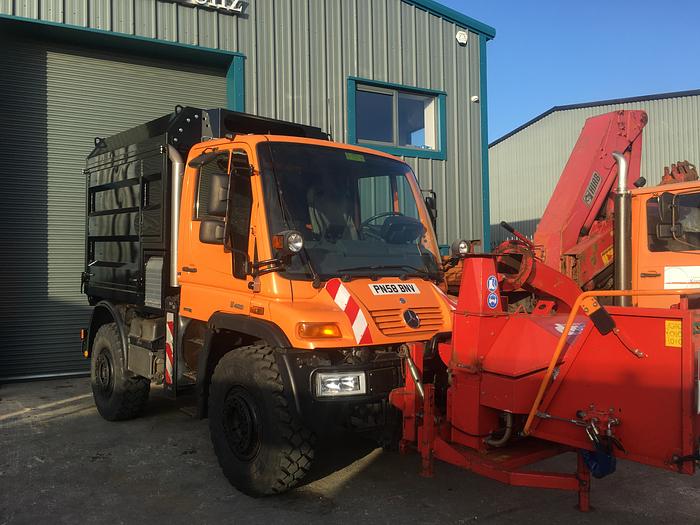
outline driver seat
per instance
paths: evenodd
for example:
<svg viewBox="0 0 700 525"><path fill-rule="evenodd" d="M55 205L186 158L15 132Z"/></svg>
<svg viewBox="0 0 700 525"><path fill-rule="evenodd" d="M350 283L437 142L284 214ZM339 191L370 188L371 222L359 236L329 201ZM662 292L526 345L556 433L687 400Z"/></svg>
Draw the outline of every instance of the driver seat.
<svg viewBox="0 0 700 525"><path fill-rule="evenodd" d="M352 210L348 209L352 201L348 198L343 196L337 188L331 189L312 187L307 190L307 198L310 221L312 230L323 238L329 236L333 239L347 239L356 240L358 236L356 227L352 217Z"/></svg>

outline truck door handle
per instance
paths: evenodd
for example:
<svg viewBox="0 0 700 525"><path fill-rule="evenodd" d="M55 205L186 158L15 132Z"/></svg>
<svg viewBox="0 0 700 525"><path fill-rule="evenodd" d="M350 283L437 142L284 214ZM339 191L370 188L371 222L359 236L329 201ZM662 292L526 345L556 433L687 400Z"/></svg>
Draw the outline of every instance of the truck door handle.
<svg viewBox="0 0 700 525"><path fill-rule="evenodd" d="M197 269L193 267L189 267L185 266L181 268L182 272L192 273L196 273L197 271Z"/></svg>
<svg viewBox="0 0 700 525"><path fill-rule="evenodd" d="M652 278L659 277L662 275L658 272L642 272L640 275L640 277L645 278Z"/></svg>

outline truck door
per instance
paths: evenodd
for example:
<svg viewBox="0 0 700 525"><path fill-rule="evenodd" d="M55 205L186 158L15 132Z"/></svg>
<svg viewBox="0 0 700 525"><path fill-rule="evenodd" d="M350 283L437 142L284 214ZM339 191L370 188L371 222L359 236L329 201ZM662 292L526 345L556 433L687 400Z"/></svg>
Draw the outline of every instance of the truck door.
<svg viewBox="0 0 700 525"><path fill-rule="evenodd" d="M180 249L180 280L182 287L181 314L206 321L215 311L226 311L247 315L249 311L250 295L248 284L247 266L249 259L249 245L251 217L253 203L251 183L250 153L245 145L235 145L232 150L228 150L201 166L194 181L191 226L186 234L187 240Z"/></svg>
<svg viewBox="0 0 700 525"><path fill-rule="evenodd" d="M683 288L700 288L700 193L689 193L677 195L666 193L666 206L660 205L660 201L665 195L652 195L641 208L643 218L638 239L637 264L637 273L634 277L633 287L643 290L653 290ZM644 307L659 307L666 308L679 302L679 296L661 296L657 297L639 297L637 304Z"/></svg>

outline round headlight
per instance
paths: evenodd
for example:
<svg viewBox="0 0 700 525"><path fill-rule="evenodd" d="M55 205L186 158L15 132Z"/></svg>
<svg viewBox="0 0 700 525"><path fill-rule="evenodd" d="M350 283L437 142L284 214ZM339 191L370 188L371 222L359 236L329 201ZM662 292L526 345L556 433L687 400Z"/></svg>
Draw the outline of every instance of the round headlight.
<svg viewBox="0 0 700 525"><path fill-rule="evenodd" d="M303 247L303 239L300 233L293 231L287 234L286 241L287 247L290 252L294 253L298 253Z"/></svg>
<svg viewBox="0 0 700 525"><path fill-rule="evenodd" d="M456 240L451 246L451 252L453 256L465 255L465 254L469 253L469 243L465 240Z"/></svg>

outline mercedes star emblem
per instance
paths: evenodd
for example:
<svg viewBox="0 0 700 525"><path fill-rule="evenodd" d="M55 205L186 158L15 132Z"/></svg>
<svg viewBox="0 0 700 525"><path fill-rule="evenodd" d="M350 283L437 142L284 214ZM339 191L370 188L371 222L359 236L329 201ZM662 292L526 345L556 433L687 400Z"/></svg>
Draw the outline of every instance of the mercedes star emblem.
<svg viewBox="0 0 700 525"><path fill-rule="evenodd" d="M419 316L412 310L408 310L404 311L403 316L404 320L408 326L414 329L418 328L421 324Z"/></svg>

